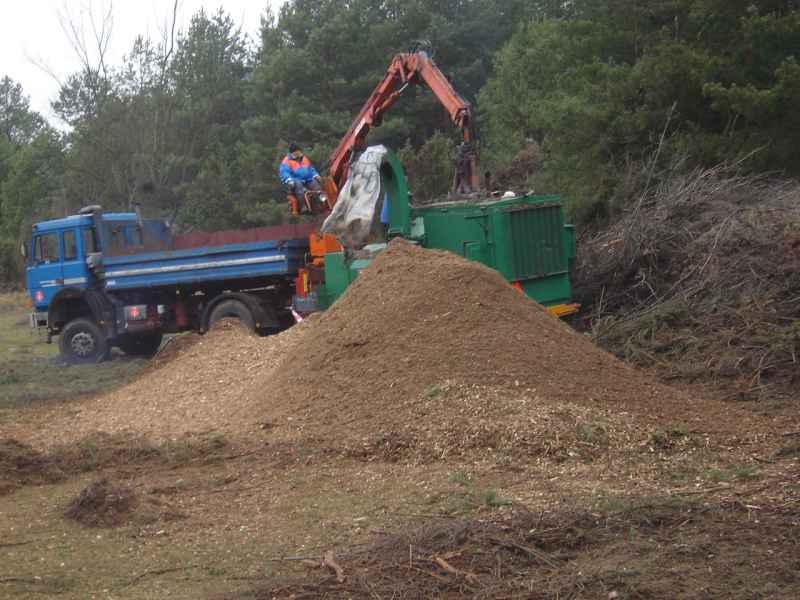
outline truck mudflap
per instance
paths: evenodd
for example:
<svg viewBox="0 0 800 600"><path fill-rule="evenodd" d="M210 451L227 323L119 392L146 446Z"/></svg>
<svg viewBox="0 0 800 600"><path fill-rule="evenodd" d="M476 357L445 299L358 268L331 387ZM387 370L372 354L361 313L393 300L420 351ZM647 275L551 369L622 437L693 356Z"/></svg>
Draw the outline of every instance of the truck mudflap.
<svg viewBox="0 0 800 600"><path fill-rule="evenodd" d="M84 297L92 312L95 321L104 333L107 339L111 339L115 337L117 332L117 311L108 296L101 292L94 290L86 290Z"/></svg>

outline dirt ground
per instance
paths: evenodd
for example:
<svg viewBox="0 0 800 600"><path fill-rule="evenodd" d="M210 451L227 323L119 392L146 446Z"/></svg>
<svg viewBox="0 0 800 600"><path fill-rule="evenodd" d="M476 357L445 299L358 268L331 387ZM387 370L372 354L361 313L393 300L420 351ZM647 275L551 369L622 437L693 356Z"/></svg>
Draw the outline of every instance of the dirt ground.
<svg viewBox="0 0 800 600"><path fill-rule="evenodd" d="M800 420L793 411L765 412L753 404L720 402L698 388L673 389L615 359L520 295L493 272L449 255L394 243L330 311L278 336L257 339L234 327L174 345L134 381L91 399L29 405L0 422L0 597L117 598L795 598L800 596Z"/></svg>

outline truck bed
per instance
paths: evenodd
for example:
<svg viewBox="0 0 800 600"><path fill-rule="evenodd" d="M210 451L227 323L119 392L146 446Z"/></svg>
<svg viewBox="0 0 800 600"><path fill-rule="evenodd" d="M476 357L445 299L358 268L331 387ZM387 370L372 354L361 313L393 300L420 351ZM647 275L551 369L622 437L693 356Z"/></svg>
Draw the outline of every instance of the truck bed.
<svg viewBox="0 0 800 600"><path fill-rule="evenodd" d="M292 276L303 266L309 243L304 239L289 240L270 240L210 247L204 247L120 256L104 257L102 277L106 289L115 290L148 287L165 287L179 285L189 285L212 281L218 281L273 277Z"/></svg>

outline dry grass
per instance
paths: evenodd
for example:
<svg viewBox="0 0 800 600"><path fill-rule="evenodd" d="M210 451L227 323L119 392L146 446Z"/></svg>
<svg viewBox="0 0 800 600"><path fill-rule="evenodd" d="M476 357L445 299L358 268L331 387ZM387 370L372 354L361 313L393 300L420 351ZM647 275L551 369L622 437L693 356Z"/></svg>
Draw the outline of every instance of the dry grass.
<svg viewBox="0 0 800 600"><path fill-rule="evenodd" d="M68 366L61 363L58 359L57 343L47 344L44 332L37 333L29 326L28 313L29 309L25 295L20 293L0 294L0 411L61 400L74 399L107 391L123 385L137 376L150 361L129 358L115 352L111 361L96 365Z"/></svg>

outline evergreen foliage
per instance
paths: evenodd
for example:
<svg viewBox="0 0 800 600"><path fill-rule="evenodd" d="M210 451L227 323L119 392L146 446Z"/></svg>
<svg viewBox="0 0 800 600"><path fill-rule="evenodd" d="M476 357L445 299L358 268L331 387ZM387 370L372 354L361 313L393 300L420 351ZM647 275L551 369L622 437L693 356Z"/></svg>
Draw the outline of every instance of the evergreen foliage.
<svg viewBox="0 0 800 600"><path fill-rule="evenodd" d="M198 12L174 40L138 38L121 64L81 70L68 77L52 107L64 126L56 131L31 109L22 88L7 77L0 80L0 279L19 279L18 243L36 220L73 212L82 205L99 204L110 210L126 210L136 201L149 216L166 216L183 230L253 226L280 222L287 218L276 169L289 141L299 142L320 169L397 52L427 48L456 89L478 109L481 159L508 186L512 173L524 174L516 184L565 195L576 219L589 221L615 210L627 187L658 176L661 166L683 160L689 167L748 157L744 165L754 171L800 172L800 117L794 109L800 102L800 13L789 0L660 0L640 4L626 0L580 0L568 3L539 0L289 0L278 13L264 12L259 39L249 40L229 14ZM368 140L399 150L417 200L428 201L448 191L456 133L432 93L422 88L409 88ZM528 162L515 169L519 156Z"/></svg>

